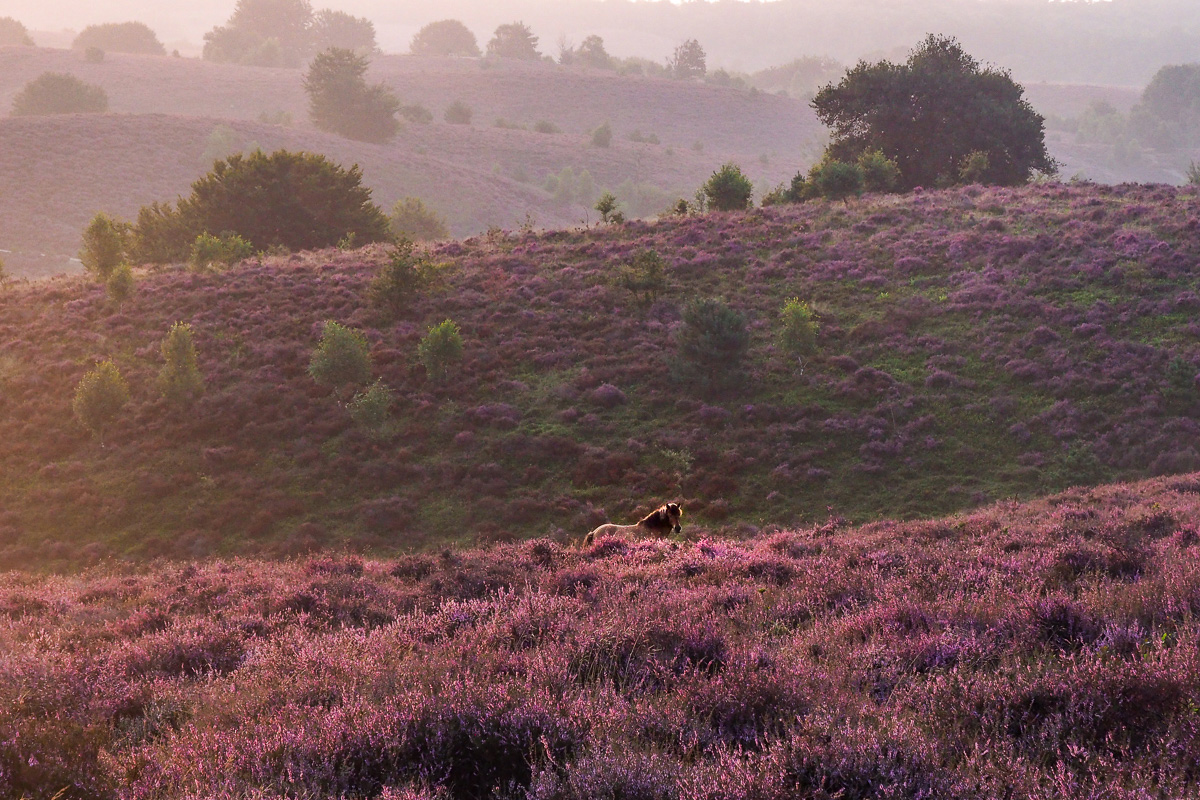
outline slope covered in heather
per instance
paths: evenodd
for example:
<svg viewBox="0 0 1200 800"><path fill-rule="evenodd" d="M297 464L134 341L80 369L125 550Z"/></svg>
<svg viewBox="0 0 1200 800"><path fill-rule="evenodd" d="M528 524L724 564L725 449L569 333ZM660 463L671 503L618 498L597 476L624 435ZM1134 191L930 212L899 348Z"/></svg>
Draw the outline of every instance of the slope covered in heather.
<svg viewBox="0 0 1200 800"><path fill-rule="evenodd" d="M485 537L551 535L574 538L604 519L627 520L668 498L683 502L691 530L823 520L829 507L851 519L924 516L1076 484L1197 469L1197 275L1200 200L1182 189L1045 185L1018 190L978 188L668 220L585 231L485 237L439 246L432 257L448 265L444 285L395 318L369 301L369 285L386 255L382 250L306 253L203 274L176 267L142 277L135 295L119 308L95 285L64 279L0 293L0 377L6 409L0 420L0 538L5 564L73 560L111 553L140 556L293 551L340 540L387 551ZM323 322L331 318L366 331L378 376L399 394L387 435L376 439L355 427L345 406L305 372ZM700 297L722 297L748 317L751 343L737 387L715 395L672 375L682 307ZM128 378L134 398L100 447L70 417L72 389L95 360L112 357ZM175 320L193 325L207 389L193 408L180 414L157 397L158 342ZM450 317L462 327L466 357L446 385L428 382L415 345L430 325ZM816 352L800 364L777 349L777 318L787 297L810 301L821 323ZM621 265L648 248L666 261L667 289L647 306L613 280Z"/></svg>
<svg viewBox="0 0 1200 800"><path fill-rule="evenodd" d="M239 560L131 571L105 569L63 579L0 574L0 781L14 797L162 798L215 797L545 798L640 797L667 800L788 800L796 798L1194 797L1200 756L1200 562L1197 558L1200 474L1076 491L1026 505L1004 504L941 520L848 527L840 520L736 543L714 538L686 544L607 538L582 551L547 540L381 561L327 556L281 563Z"/></svg>

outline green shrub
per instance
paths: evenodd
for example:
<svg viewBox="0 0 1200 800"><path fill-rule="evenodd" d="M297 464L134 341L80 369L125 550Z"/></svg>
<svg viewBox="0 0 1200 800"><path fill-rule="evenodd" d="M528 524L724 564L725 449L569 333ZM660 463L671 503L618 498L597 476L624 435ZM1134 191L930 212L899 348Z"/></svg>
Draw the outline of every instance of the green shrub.
<svg viewBox="0 0 1200 800"><path fill-rule="evenodd" d="M111 52L166 55L165 49L152 29L140 22L125 22L123 23L107 23L90 25L77 35L72 44L72 49L85 51L92 48Z"/></svg>
<svg viewBox="0 0 1200 800"><path fill-rule="evenodd" d="M108 97L103 88L85 82L69 74L48 72L28 82L14 98L12 108L12 116L68 114L75 113L102 113L108 110Z"/></svg>
<svg viewBox="0 0 1200 800"><path fill-rule="evenodd" d="M477 57L481 55L475 36L460 20L448 19L427 24L415 35L410 45L410 51L413 55L432 56L454 56Z"/></svg>
<svg viewBox="0 0 1200 800"><path fill-rule="evenodd" d="M444 218L424 204L421 199L414 197L406 197L394 205L390 219L390 230L395 236L418 241L427 241L445 239L449 237L449 231Z"/></svg>
<svg viewBox="0 0 1200 800"><path fill-rule="evenodd" d="M128 386L115 364L110 360L98 364L82 378L76 388L72 403L72 410L79 423L102 441L105 430L117 416L130 399Z"/></svg>
<svg viewBox="0 0 1200 800"><path fill-rule="evenodd" d="M864 186L867 192L883 193L892 191L899 182L901 175L900 169L895 161L888 158L879 150L869 150L863 152L856 162L862 173Z"/></svg>
<svg viewBox="0 0 1200 800"><path fill-rule="evenodd" d="M447 123L469 125L473 116L473 109L461 100L456 100L444 111L444 118Z"/></svg>
<svg viewBox="0 0 1200 800"><path fill-rule="evenodd" d="M198 368L196 351L193 343L191 326L185 323L175 322L160 343L160 351L165 362L158 376L159 389L163 397L172 402L180 404L189 402L203 392L203 379Z"/></svg>
<svg viewBox="0 0 1200 800"><path fill-rule="evenodd" d="M990 161L987 151L973 151L966 156L960 165L958 178L961 183L966 184L982 183L986 181L990 166Z"/></svg>
<svg viewBox="0 0 1200 800"><path fill-rule="evenodd" d="M348 405L351 417L357 425L374 435L380 435L385 432L390 418L390 412L395 400L395 393L380 380L376 380L369 388L356 394Z"/></svg>
<svg viewBox="0 0 1200 800"><path fill-rule="evenodd" d="M594 130L591 137L591 141L594 147L608 148L611 144L613 133L610 123L605 122Z"/></svg>
<svg viewBox="0 0 1200 800"><path fill-rule="evenodd" d="M744 315L717 299L698 299L686 306L682 315L683 324L676 334L678 356L673 370L678 378L695 382L706 388L719 389L735 385L742 377L742 360L749 346L749 336Z"/></svg>
<svg viewBox="0 0 1200 800"><path fill-rule="evenodd" d="M623 266L617 275L616 284L632 293L646 305L653 303L666 286L664 262L657 252L652 250L645 250L638 253L631 262Z"/></svg>
<svg viewBox="0 0 1200 800"><path fill-rule="evenodd" d="M322 337L310 360L309 373L318 384L329 386L337 390L348 385L364 385L371 379L372 366L368 342L361 332L330 320L325 323Z"/></svg>
<svg viewBox="0 0 1200 800"><path fill-rule="evenodd" d="M113 268L106 281L106 287L109 297L118 304L123 302L133 294L136 285L130 264L122 262Z"/></svg>
<svg viewBox="0 0 1200 800"><path fill-rule="evenodd" d="M727 163L714 173L702 188L710 209L717 211L730 211L745 210L750 206L753 190L753 184L742 172L738 166L732 163Z"/></svg>
<svg viewBox="0 0 1200 800"><path fill-rule="evenodd" d="M807 303L796 298L790 298L785 304L782 310L780 320L780 346L789 354L798 356L812 352L815 347L818 327L811 310Z"/></svg>
<svg viewBox="0 0 1200 800"><path fill-rule="evenodd" d="M431 328L418 345L418 355L430 379L439 382L446 378L452 365L462 360L463 352L463 344L458 326L449 318Z"/></svg>
<svg viewBox="0 0 1200 800"><path fill-rule="evenodd" d="M430 124L433 120L433 114L428 108L420 104L401 105L398 112L402 118L414 124Z"/></svg>
<svg viewBox="0 0 1200 800"><path fill-rule="evenodd" d="M238 235L250 243L257 252L281 248L293 251L331 247L352 231L361 244L391 239L386 215L370 199L370 190L361 185L361 171L356 165L347 170L319 155L278 151L269 155L257 150L247 155L236 154L214 164L212 171L192 185L192 194L178 202L177 207L155 203L140 210L135 228L135 252L139 260L162 263L187 259L197 236L205 232L220 231Z"/></svg>
<svg viewBox="0 0 1200 800"><path fill-rule="evenodd" d="M605 192L596 203L594 207L601 215L601 219L604 224L608 224L614 221L614 216L620 214L617 208L618 202L615 196L609 192ZM622 215L621 221L624 220Z"/></svg>
<svg viewBox="0 0 1200 800"><path fill-rule="evenodd" d="M387 309L396 314L401 312L435 282L437 274L437 266L423 254L418 252L412 241L401 239L371 284L370 295L374 303Z"/></svg>
<svg viewBox="0 0 1200 800"><path fill-rule="evenodd" d="M227 266L235 264L253 255L254 247L250 242L235 233L226 232L217 237L204 231L194 240L189 259L193 266L202 268L218 264Z"/></svg>
<svg viewBox="0 0 1200 800"><path fill-rule="evenodd" d="M520 22L500 25L495 31L494 35L487 45L487 54L491 56L527 60L536 60L541 57L537 49L539 39L528 26Z"/></svg>
<svg viewBox="0 0 1200 800"><path fill-rule="evenodd" d="M103 213L97 213L82 233L83 247L78 254L84 266L96 279L106 282L116 267L125 260L130 238L130 227L128 223L114 219Z"/></svg>
<svg viewBox="0 0 1200 800"><path fill-rule="evenodd" d="M357 140L375 143L384 143L391 140L400 129L396 116L401 104L385 83L368 85L364 77L369 65L369 59L348 49L332 47L316 55L310 64L304 79L304 87L309 99L309 113L314 125L320 129Z"/></svg>
<svg viewBox="0 0 1200 800"><path fill-rule="evenodd" d="M856 164L850 164L835 160L826 160L816 166L810 178L815 188L821 196L834 201L840 200L847 202L850 197L856 197L862 193L864 188L864 177L861 168Z"/></svg>

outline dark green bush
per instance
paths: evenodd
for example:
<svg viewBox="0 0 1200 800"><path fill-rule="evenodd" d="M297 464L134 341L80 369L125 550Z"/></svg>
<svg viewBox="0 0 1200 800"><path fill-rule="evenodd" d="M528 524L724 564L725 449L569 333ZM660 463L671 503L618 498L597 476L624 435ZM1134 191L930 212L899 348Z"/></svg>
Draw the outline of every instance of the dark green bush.
<svg viewBox="0 0 1200 800"><path fill-rule="evenodd" d="M461 100L456 100L444 111L444 117L445 121L451 124L459 124L470 125L473 115L473 109Z"/></svg>
<svg viewBox="0 0 1200 800"><path fill-rule="evenodd" d="M707 200L709 208L716 211L728 211L745 210L750 206L753 190L753 185L736 164L728 163L718 169L702 187Z"/></svg>
<svg viewBox="0 0 1200 800"><path fill-rule="evenodd" d="M591 141L594 146L604 148L608 148L611 144L613 133L610 123L605 122L594 130L592 134Z"/></svg>
<svg viewBox="0 0 1200 800"><path fill-rule="evenodd" d="M130 265L126 263L120 263L112 270L105 283L108 295L116 303L122 303L132 295L136 287L136 283Z"/></svg>
<svg viewBox="0 0 1200 800"><path fill-rule="evenodd" d="M164 360L164 365L159 373L159 388L164 398L178 404L186 403L198 396L203 390L203 379L199 371L196 352L192 338L192 331L190 325L177 321L170 329L160 344L160 351Z"/></svg>
<svg viewBox="0 0 1200 800"><path fill-rule="evenodd" d="M0 46L34 46L35 42L29 35L25 26L17 20L10 17L0 17Z"/></svg>
<svg viewBox="0 0 1200 800"><path fill-rule="evenodd" d="M315 127L354 139L381 144L392 139L400 127L395 115L400 109L400 102L385 84L368 85L364 77L370 60L347 49L332 47L318 54L310 64L304 80L304 86L308 95L310 116Z"/></svg>
<svg viewBox="0 0 1200 800"><path fill-rule="evenodd" d="M102 113L108 110L108 97L103 88L85 82L69 74L47 72L27 83L13 99L12 116L67 114L74 113Z"/></svg>
<svg viewBox="0 0 1200 800"><path fill-rule="evenodd" d="M683 325L676 334L678 357L673 366L676 377L697 383L707 389L721 389L736 385L742 378L742 361L750 343L745 316L718 299L698 299L686 306L682 315Z"/></svg>
<svg viewBox="0 0 1200 800"><path fill-rule="evenodd" d="M446 378L452 365L462 360L463 352L463 344L458 326L451 319L447 319L430 328L427 334L420 342L418 348L418 355L430 379L439 382Z"/></svg>
<svg viewBox="0 0 1200 800"><path fill-rule="evenodd" d="M882 193L891 191L896 187L901 176L899 168L895 161L888 158L879 150L870 150L862 152L857 161L857 165L862 172L865 191Z"/></svg>
<svg viewBox="0 0 1200 800"><path fill-rule="evenodd" d="M834 201L840 200L847 201L851 196L856 197L864 191L864 178L862 169L856 164L850 164L835 160L826 160L815 167L810 177L812 183L821 196Z"/></svg>
<svg viewBox="0 0 1200 800"><path fill-rule="evenodd" d="M140 22L125 22L123 23L107 23L88 26L75 38L72 45L72 49L85 51L92 47L109 52L166 55L165 49L152 29Z"/></svg>
<svg viewBox="0 0 1200 800"><path fill-rule="evenodd" d="M410 51L413 55L430 56L454 56L477 57L481 55L475 36L461 21L451 19L428 23L415 35L410 45Z"/></svg>
<svg viewBox="0 0 1200 800"><path fill-rule="evenodd" d="M371 284L370 295L374 303L387 309L396 314L400 313L436 281L438 267L423 254L418 252L412 242L401 238Z"/></svg>
<svg viewBox="0 0 1200 800"><path fill-rule="evenodd" d="M72 409L77 421L102 441L105 430L128 402L130 397L128 386L116 365L109 359L98 364L82 378L75 391L72 403Z"/></svg>
<svg viewBox="0 0 1200 800"><path fill-rule="evenodd" d="M103 282L107 281L115 268L124 261L129 248L131 229L129 224L115 219L103 213L97 213L82 233L83 247L78 254L85 268L97 279Z"/></svg>
<svg viewBox="0 0 1200 800"><path fill-rule="evenodd" d="M189 260L193 266L201 268L216 264L230 266L254 255L254 247L249 241L234 233L224 233L217 237L204 231L194 241Z"/></svg>
<svg viewBox="0 0 1200 800"><path fill-rule="evenodd" d="M325 323L322 337L310 360L309 373L318 384L326 385L338 390L348 385L364 385L371 379L372 366L369 347L365 337L361 332L330 320Z"/></svg>
<svg viewBox="0 0 1200 800"><path fill-rule="evenodd" d="M665 270L665 263L656 251L645 250L638 253L631 262L623 266L616 277L616 284L634 294L643 304L650 305L666 287Z"/></svg>

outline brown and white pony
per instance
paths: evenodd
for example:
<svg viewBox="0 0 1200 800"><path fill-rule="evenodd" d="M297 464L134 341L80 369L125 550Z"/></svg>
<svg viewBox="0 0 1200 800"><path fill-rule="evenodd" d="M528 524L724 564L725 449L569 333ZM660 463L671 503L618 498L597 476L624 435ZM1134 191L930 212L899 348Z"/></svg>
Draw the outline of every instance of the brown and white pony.
<svg viewBox="0 0 1200 800"><path fill-rule="evenodd" d="M664 538L672 533L679 533L681 529L680 521L683 509L676 503L667 503L632 525L620 525L608 523L599 526L587 534L583 541L583 546L590 546L599 536L629 534L647 534L660 538Z"/></svg>

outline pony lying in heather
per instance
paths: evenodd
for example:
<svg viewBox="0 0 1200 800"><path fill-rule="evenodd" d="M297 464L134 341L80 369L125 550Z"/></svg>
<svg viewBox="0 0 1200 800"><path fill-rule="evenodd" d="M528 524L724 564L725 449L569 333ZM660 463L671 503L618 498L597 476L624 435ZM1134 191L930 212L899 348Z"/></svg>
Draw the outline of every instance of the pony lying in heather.
<svg viewBox="0 0 1200 800"><path fill-rule="evenodd" d="M681 529L680 521L683 511L677 503L667 503L632 525L620 525L608 523L599 526L587 534L583 541L583 546L591 546L599 536L630 534L648 534L662 539L672 533L679 533Z"/></svg>

